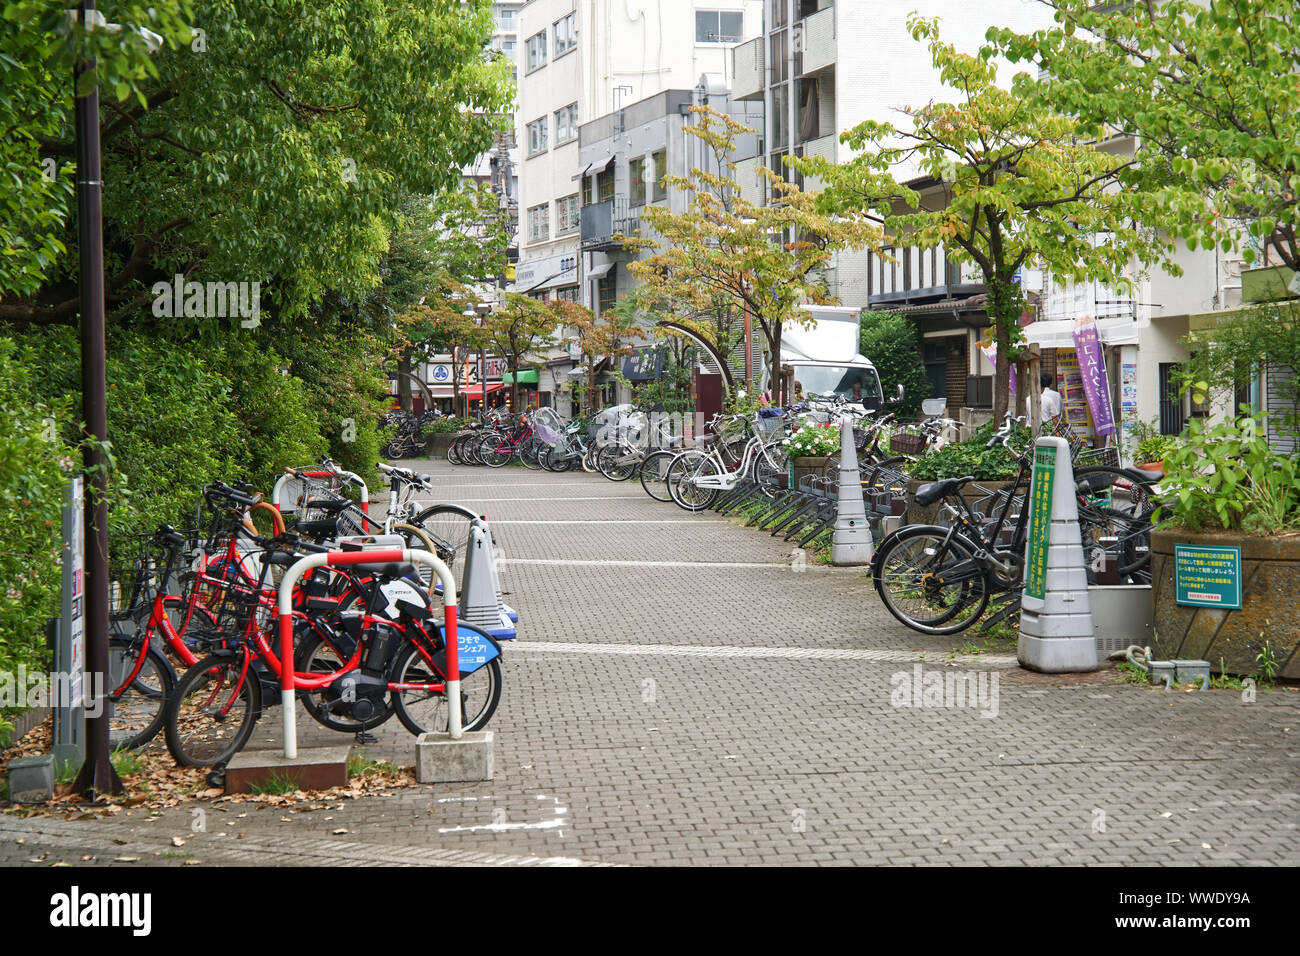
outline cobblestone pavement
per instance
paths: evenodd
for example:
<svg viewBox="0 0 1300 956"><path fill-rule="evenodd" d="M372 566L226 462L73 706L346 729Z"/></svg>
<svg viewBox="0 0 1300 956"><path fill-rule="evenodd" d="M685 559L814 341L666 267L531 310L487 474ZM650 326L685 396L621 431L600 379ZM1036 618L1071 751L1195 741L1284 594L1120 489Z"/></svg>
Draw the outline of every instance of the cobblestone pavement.
<svg viewBox="0 0 1300 956"><path fill-rule="evenodd" d="M497 777L487 783L420 787L312 812L206 802L207 832L191 834L192 806L157 814L129 809L104 822L0 818L0 863L139 857L142 863L431 864L1028 864L1293 865L1300 863L1300 694L1270 691L1248 704L1236 692L1170 693L1120 684L1111 672L1080 679L1028 675L1015 667L1013 646L969 657L952 656L967 640L918 635L892 621L859 571L814 566L793 572L788 545L710 514L692 515L595 475L459 468L436 462L414 464L435 474L446 496L488 514L504 557L503 584L521 614L520 639L506 647L504 696L495 719ZM978 707L895 706L931 672L954 677L977 671ZM410 765L414 741L394 719L367 753ZM341 742L301 713L304 745ZM278 746L275 711L263 719L253 747ZM186 837L185 855L167 855L174 835Z"/></svg>

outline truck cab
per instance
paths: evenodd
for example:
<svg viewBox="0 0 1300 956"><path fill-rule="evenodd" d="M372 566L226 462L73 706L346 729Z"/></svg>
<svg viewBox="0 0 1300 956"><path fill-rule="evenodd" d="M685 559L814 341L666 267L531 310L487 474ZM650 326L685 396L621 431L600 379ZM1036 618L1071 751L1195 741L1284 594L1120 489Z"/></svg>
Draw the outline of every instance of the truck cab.
<svg viewBox="0 0 1300 956"><path fill-rule="evenodd" d="M838 396L868 412L877 411L885 401L877 372L870 360L859 352L860 308L803 305L803 309L812 314L816 324L806 327L797 322L784 323L782 335L782 363L792 367L795 390L791 399L795 401L813 398Z"/></svg>

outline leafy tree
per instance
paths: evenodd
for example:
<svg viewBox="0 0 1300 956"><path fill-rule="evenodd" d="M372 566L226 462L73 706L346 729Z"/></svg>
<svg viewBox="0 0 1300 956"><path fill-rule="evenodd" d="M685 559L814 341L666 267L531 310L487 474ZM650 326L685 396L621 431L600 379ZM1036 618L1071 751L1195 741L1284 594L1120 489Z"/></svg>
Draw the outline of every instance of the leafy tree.
<svg viewBox="0 0 1300 956"><path fill-rule="evenodd" d="M900 384L905 388L905 399L894 409L899 418L918 414L922 400L929 396L930 386L922 362L920 337L916 325L905 316L896 312L866 312L861 313L860 350L874 365L880 378L885 395L892 395Z"/></svg>
<svg viewBox="0 0 1300 956"><path fill-rule="evenodd" d="M634 310L621 302L597 316L592 310L573 302L557 301L550 304L557 313L564 330L571 330L571 336L560 344L576 344L579 348L585 368L585 380L580 388L584 410L589 413L596 411L594 404L597 391L598 366L603 357L616 363L619 357L631 354L634 350L631 343L646 338L646 333L637 323Z"/></svg>
<svg viewBox="0 0 1300 956"><path fill-rule="evenodd" d="M990 31L990 39L1011 59L1035 61L1051 73L1037 93L1059 111L1137 138L1143 161L1131 179L1170 213L1163 224L1187 240L1189 247L1219 245L1226 252L1249 236L1268 240L1286 265L1300 270L1300 83L1300 10L1294 0L1179 0L1126 4L1099 4L1089 0L1043 0L1056 10L1057 27L1022 36L1007 30ZM1257 251L1246 244L1241 253L1252 262Z"/></svg>
<svg viewBox="0 0 1300 956"><path fill-rule="evenodd" d="M686 211L677 214L664 206L646 206L642 214L651 236L624 240L629 248L652 253L628 267L642 282L656 287L661 295L689 304L691 312L737 315L747 311L766 337L773 389L779 389L783 324L790 321L809 326L814 321L801 303L830 304L832 300L821 273L835 250L877 243L881 229L865 221L841 218L817 210L817 199L768 169L764 171L776 201L771 206L746 200L733 179L736 167L733 157L736 137L754 131L708 106L690 107L700 121L684 128L688 134L699 138L711 157L708 170L692 169L688 177L666 177L669 186L687 194Z"/></svg>
<svg viewBox="0 0 1300 956"><path fill-rule="evenodd" d="M1141 228L1134 222L1138 196L1118 187L1134 160L1095 149L1088 141L1100 138L1100 130L1049 109L1024 91L1028 77L1019 78L1015 92L997 86L991 48L969 56L940 40L937 20L912 17L908 24L914 39L926 42L943 82L960 94L958 101L906 109L909 126L867 121L841 137L858 155L839 166L820 156L794 160L799 169L828 183L820 195L822 215L841 214L882 224L894 243L927 248L943 246L950 260L975 263L982 272L997 351L994 416L999 420L1008 407L1010 361L1015 358L1024 303L1016 272L1024 264L1044 264L1062 282L1100 280L1122 291L1133 288L1127 272L1132 261L1152 262L1171 250L1169 239L1152 228ZM913 162L942 185L947 202L938 209L923 208L919 192L893 177L898 164Z"/></svg>
<svg viewBox="0 0 1300 956"><path fill-rule="evenodd" d="M554 344L553 338L561 318L551 303L543 302L521 294L507 292L505 304L489 314L480 335L486 347L509 359L514 375L511 407L516 410L520 409L518 376L525 357L537 350Z"/></svg>
<svg viewBox="0 0 1300 956"><path fill-rule="evenodd" d="M460 182L461 168L492 145L495 128L511 97L508 65L483 55L493 28L488 0L328 0L291 13L276 3L196 0L187 19L198 32L186 42L171 40L151 57L134 56L123 69L146 70L149 77L116 85L102 106L106 283L111 318L121 321L152 301L152 283L181 274L195 280L264 282L263 306L295 319L330 289L357 296L376 283L376 272L405 195L437 195ZM50 243L53 224L67 221L67 191L5 184L0 203L22 209L16 238L30 253L22 278L0 285L0 320L30 324L70 323L77 313L75 264ZM67 115L72 95L67 71L46 66L48 54L68 44L34 37L7 17L26 15L38 4L8 5L3 51L19 65L0 60L23 81L24 101L10 118L23 148L19 178L25 183L46 157L65 164L74 155ZM126 2L105 11L150 23L144 2ZM56 109L57 132L36 108L44 103ZM159 3L170 25L179 6ZM106 69L105 82L118 75L115 56ZM147 104L128 98L133 81Z"/></svg>

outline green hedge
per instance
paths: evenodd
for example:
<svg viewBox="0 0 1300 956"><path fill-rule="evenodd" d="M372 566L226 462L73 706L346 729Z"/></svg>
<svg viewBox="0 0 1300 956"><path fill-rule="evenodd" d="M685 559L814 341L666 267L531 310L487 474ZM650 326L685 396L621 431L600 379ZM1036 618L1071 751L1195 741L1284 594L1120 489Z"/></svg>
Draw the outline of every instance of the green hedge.
<svg viewBox="0 0 1300 956"><path fill-rule="evenodd" d="M1017 457L1000 444L992 448L985 447L994 431L993 423L989 422L977 428L969 439L949 444L939 451L926 455L910 469L912 477L922 480L933 480L964 477L970 475L980 480L1008 480L1016 477L1019 465ZM1022 448L1029 443L1029 429L1018 428L1012 440L1013 447Z"/></svg>

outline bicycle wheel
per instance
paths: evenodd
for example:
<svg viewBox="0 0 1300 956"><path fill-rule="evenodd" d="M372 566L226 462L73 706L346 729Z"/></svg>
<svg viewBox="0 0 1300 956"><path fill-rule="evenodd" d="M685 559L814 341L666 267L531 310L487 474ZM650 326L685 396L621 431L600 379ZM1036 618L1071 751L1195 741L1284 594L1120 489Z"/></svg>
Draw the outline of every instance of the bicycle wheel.
<svg viewBox="0 0 1300 956"><path fill-rule="evenodd" d="M113 690L106 702L109 724L109 744L111 749L136 749L154 738L164 723L166 701L173 692L176 682L175 673L167 659L155 648L139 640L113 636L109 642L108 682ZM145 658L136 677L126 687L122 686L135 666L142 652Z"/></svg>
<svg viewBox="0 0 1300 956"><path fill-rule="evenodd" d="M788 478L788 458L780 441L774 441L760 448L755 458L752 468L752 476L764 494L769 498L774 497L785 485Z"/></svg>
<svg viewBox="0 0 1300 956"><path fill-rule="evenodd" d="M884 604L894 617L912 629L929 634L951 634L962 630L978 620L988 603L989 593L983 569L971 563L976 548L971 542L936 526L912 526L903 528L883 540L872 562L873 583Z"/></svg>
<svg viewBox="0 0 1300 956"><path fill-rule="evenodd" d="M677 451L664 449L652 452L641 462L639 478L643 489L653 499L664 502L674 502L667 482L667 478L670 465L678 455Z"/></svg>
<svg viewBox="0 0 1300 956"><path fill-rule="evenodd" d="M619 482L628 480L636 474L639 462L637 454L626 446L610 444L601 448L597 455L597 466L602 475L612 481Z"/></svg>
<svg viewBox="0 0 1300 956"><path fill-rule="evenodd" d="M1108 466L1091 466L1082 468L1074 472L1075 485L1081 497L1100 507L1111 508L1137 518L1148 516L1154 508L1151 491L1148 487L1124 469Z"/></svg>
<svg viewBox="0 0 1300 956"><path fill-rule="evenodd" d="M563 473L568 471L571 466L570 453L567 442L547 449L541 458L543 466L549 471L556 473Z"/></svg>
<svg viewBox="0 0 1300 956"><path fill-rule="evenodd" d="M524 441L519 448L518 456L522 464L530 470L538 470L542 468L539 456L545 447L540 438L533 436Z"/></svg>
<svg viewBox="0 0 1300 956"><path fill-rule="evenodd" d="M908 478L907 471L916 461L904 456L895 456L884 459L866 471L867 487L902 494L907 491Z"/></svg>
<svg viewBox="0 0 1300 956"><path fill-rule="evenodd" d="M477 517L473 512L461 506L449 504L439 504L426 509L414 517L410 523L422 529L432 540L436 548L436 553L450 568L460 589L464 586L465 556L470 530ZM493 543L499 549L502 542L493 530Z"/></svg>
<svg viewBox="0 0 1300 956"><path fill-rule="evenodd" d="M459 438L451 440L446 448L445 457L448 463L455 465L462 464L462 460L459 455L458 448Z"/></svg>
<svg viewBox="0 0 1300 956"><path fill-rule="evenodd" d="M694 512L708 508L718 494L718 488L702 487L697 483L702 479L721 475L720 468L712 458L700 452L686 452L676 458L671 465L666 481L673 501L683 509Z"/></svg>
<svg viewBox="0 0 1300 956"><path fill-rule="evenodd" d="M1093 584L1104 563L1107 550L1117 555L1117 569L1121 577L1133 580L1137 583L1149 583L1150 546L1149 537L1151 524L1146 516L1135 516L1124 510L1098 506L1081 500L1078 507L1079 523L1089 584ZM1115 538L1113 543L1102 539Z"/></svg>
<svg viewBox="0 0 1300 956"><path fill-rule="evenodd" d="M245 674L242 653L209 655L191 667L177 685L174 693L167 703L165 721L167 747L174 759L182 766L209 766L226 762L243 747L252 733L261 711L261 688L259 679L250 666Z"/></svg>
<svg viewBox="0 0 1300 956"><path fill-rule="evenodd" d="M485 465L494 468L504 467L513 458L514 450L510 443L508 436L494 434L486 437L479 446L479 456Z"/></svg>
<svg viewBox="0 0 1300 956"><path fill-rule="evenodd" d="M484 727L493 715L500 699L502 680L499 656L470 673L462 675L460 685L462 730L471 731ZM414 735L425 733L444 733L448 731L449 711L445 693L412 689L391 692L392 708L403 725ZM408 642L398 653L390 669L390 681L400 684L419 684L442 683L443 675L426 660L420 648L413 642ZM460 623L457 627L487 637L475 627Z"/></svg>
<svg viewBox="0 0 1300 956"><path fill-rule="evenodd" d="M299 692L299 700L312 718L324 726L340 732L355 733L371 729L382 724L392 716L392 711L383 695L370 700L376 711L367 718L359 719L349 714L347 706L331 709L330 705L338 702L341 697L340 691L331 687L317 693ZM346 633L337 633L329 642L312 629L299 645L295 655L295 670L301 673L330 673L340 670L355 650L355 642Z"/></svg>

